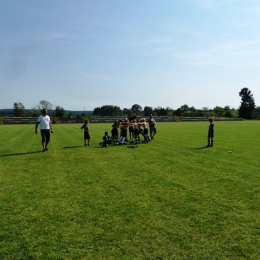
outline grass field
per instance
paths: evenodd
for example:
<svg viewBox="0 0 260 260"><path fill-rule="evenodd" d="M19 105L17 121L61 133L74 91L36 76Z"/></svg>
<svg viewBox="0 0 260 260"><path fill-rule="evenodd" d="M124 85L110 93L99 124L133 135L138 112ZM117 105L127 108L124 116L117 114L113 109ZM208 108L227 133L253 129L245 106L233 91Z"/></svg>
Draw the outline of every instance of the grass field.
<svg viewBox="0 0 260 260"><path fill-rule="evenodd" d="M90 124L91 147L83 147L83 132L78 124L67 124L55 125L48 152L42 153L40 134L34 135L34 125L0 125L0 259L233 259L260 259L260 140L259 136L260 121L242 121L238 122L215 122L215 146L206 149L208 122L176 123L157 123L158 132L154 140L147 144L139 144L137 149L129 149L125 146L112 146L102 149L99 144L105 131L111 131L111 124Z"/></svg>

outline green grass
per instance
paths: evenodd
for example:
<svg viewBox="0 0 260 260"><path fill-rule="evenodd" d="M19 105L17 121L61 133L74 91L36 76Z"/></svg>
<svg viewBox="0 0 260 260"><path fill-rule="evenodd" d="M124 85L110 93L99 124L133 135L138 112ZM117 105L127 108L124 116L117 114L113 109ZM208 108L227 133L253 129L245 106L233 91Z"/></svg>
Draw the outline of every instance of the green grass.
<svg viewBox="0 0 260 260"><path fill-rule="evenodd" d="M111 131L111 124L90 124L91 147L83 147L83 132L78 124L67 124L55 125L48 152L42 153L40 134L34 135L34 125L0 125L0 259L232 259L260 259L260 158L259 121L245 121L241 122L215 122L215 146L206 149L208 122L176 123L158 123L156 139L147 144L139 144L137 149L129 149L125 146L112 146L102 149L99 144L105 131Z"/></svg>

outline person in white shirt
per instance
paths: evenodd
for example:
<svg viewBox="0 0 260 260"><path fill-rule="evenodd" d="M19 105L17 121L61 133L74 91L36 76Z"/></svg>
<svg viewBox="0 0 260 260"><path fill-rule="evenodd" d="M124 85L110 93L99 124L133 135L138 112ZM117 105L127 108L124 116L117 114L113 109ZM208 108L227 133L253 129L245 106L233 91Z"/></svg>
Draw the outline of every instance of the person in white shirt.
<svg viewBox="0 0 260 260"><path fill-rule="evenodd" d="M43 152L49 151L47 147L50 141L50 133L53 133L53 130L51 120L49 116L47 114L47 109L43 109L42 111L42 115L40 115L37 119L36 125L35 128L35 134L39 133L38 132L38 126L40 123L40 128L41 132L42 142Z"/></svg>

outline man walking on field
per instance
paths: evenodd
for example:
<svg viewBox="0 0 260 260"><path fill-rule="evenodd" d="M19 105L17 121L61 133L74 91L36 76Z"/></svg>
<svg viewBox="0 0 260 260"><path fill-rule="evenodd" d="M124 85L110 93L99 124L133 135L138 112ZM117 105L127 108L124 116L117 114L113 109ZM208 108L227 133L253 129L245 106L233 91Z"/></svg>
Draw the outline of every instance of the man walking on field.
<svg viewBox="0 0 260 260"><path fill-rule="evenodd" d="M42 115L40 115L37 119L36 125L35 128L35 134L39 133L38 132L38 126L40 123L40 128L41 132L42 142L43 152L49 151L47 147L50 141L50 133L53 133L52 124L50 118L47 114L47 109L43 109L42 111Z"/></svg>

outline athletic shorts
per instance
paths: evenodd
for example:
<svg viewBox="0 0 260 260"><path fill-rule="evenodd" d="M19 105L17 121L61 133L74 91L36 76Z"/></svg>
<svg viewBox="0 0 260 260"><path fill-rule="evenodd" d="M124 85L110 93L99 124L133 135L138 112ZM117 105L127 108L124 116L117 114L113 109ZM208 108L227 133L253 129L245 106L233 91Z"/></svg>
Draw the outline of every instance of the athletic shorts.
<svg viewBox="0 0 260 260"><path fill-rule="evenodd" d="M209 133L208 134L208 138L210 138L214 137L214 131Z"/></svg>
<svg viewBox="0 0 260 260"><path fill-rule="evenodd" d="M112 136L118 136L118 129L116 128L112 128Z"/></svg>
<svg viewBox="0 0 260 260"><path fill-rule="evenodd" d="M134 135L139 135L139 129L134 129Z"/></svg>
<svg viewBox="0 0 260 260"><path fill-rule="evenodd" d="M126 129L122 129L121 134L121 136L126 137L127 134L127 130Z"/></svg>
<svg viewBox="0 0 260 260"><path fill-rule="evenodd" d="M154 133L154 135L157 131L155 126L150 126L150 133Z"/></svg>
<svg viewBox="0 0 260 260"><path fill-rule="evenodd" d="M50 129L48 129L42 130L41 128L41 132L42 142L49 142L50 140Z"/></svg>
<svg viewBox="0 0 260 260"><path fill-rule="evenodd" d="M90 139L90 136L88 131L85 131L84 134L84 139Z"/></svg>

